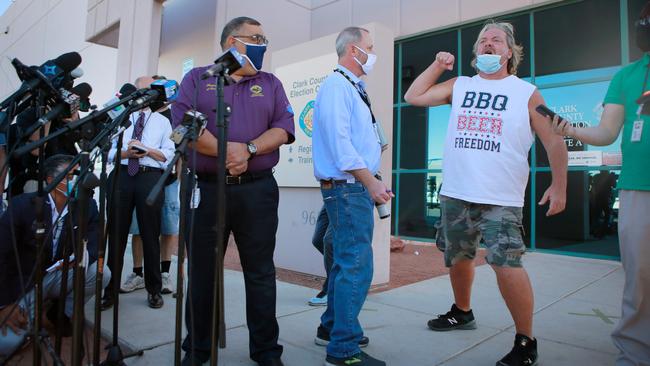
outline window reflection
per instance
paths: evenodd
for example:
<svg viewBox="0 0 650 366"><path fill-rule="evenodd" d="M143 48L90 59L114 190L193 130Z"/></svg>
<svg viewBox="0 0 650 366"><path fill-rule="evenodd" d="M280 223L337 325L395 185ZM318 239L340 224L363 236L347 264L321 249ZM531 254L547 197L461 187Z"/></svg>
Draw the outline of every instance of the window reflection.
<svg viewBox="0 0 650 366"><path fill-rule="evenodd" d="M616 185L620 171L600 170L596 171L572 171L568 173L567 200L565 211L555 216L546 217L547 206L536 206L536 248L567 251L606 256L619 257L617 229L618 215L618 194ZM538 173L536 180L536 194L538 203L551 181L551 173Z"/></svg>

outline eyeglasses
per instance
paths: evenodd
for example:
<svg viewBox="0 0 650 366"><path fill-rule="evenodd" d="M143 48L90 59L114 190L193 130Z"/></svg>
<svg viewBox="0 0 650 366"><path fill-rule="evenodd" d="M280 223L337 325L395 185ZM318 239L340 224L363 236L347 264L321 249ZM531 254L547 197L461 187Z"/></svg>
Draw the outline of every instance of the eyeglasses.
<svg viewBox="0 0 650 366"><path fill-rule="evenodd" d="M260 45L268 45L269 41L268 40L264 35L256 34L254 35L249 35L251 36L245 35L233 35L233 37L238 38L245 38L250 39L253 41L252 43Z"/></svg>

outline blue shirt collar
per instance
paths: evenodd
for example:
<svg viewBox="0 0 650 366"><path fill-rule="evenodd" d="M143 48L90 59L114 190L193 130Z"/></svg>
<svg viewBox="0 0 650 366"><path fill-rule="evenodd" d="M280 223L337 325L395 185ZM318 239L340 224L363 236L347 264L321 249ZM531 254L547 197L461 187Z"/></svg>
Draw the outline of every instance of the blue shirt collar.
<svg viewBox="0 0 650 366"><path fill-rule="evenodd" d="M360 85L365 89L365 82L358 77L353 73L342 65L338 64L337 68L344 72L355 84L359 84Z"/></svg>

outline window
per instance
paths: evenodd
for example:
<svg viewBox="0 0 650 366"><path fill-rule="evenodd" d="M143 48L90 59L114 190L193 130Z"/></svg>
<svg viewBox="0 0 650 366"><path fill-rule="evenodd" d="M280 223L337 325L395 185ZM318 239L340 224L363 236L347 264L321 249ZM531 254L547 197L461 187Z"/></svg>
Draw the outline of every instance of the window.
<svg viewBox="0 0 650 366"><path fill-rule="evenodd" d="M446 51L456 55L458 46L456 30L416 39L411 41L407 41L402 44L402 87L401 100L403 100L403 96L418 75L420 75L435 59L435 55L441 51ZM442 75L439 81L441 82L456 76L455 69L453 72L447 71Z"/></svg>
<svg viewBox="0 0 650 366"><path fill-rule="evenodd" d="M621 63L620 20L619 1L605 0L590 0L568 5L554 7L534 13L535 35L535 75L544 75L618 65Z"/></svg>

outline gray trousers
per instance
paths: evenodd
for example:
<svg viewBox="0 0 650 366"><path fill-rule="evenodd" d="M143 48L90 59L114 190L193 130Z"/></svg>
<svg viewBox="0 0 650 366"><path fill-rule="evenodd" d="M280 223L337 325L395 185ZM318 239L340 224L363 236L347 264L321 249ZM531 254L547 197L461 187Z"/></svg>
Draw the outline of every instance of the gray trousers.
<svg viewBox="0 0 650 366"><path fill-rule="evenodd" d="M0 331L0 364L4 357L8 357L23 344L26 337L29 333L34 319L35 292L33 289L18 302L26 314L30 314L29 324L28 329L15 333L11 328L7 328L7 334L4 336ZM43 279L43 300L54 299L59 299L60 286L62 282L62 272L57 270L46 274ZM86 303L94 296L97 265L95 261L87 270L86 277L84 295L84 303ZM73 291L72 291L74 279L73 271L68 271L67 295L65 303L64 312L71 319L73 311ZM110 270L105 266L103 274L103 284L105 286L110 278Z"/></svg>
<svg viewBox="0 0 650 366"><path fill-rule="evenodd" d="M613 342L620 351L616 364L618 366L650 366L650 191L621 190L619 194L620 206L618 227L621 257L625 278L621 320L612 334Z"/></svg>

